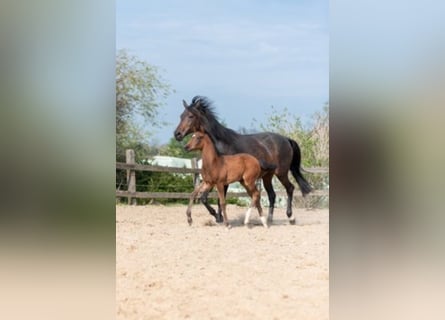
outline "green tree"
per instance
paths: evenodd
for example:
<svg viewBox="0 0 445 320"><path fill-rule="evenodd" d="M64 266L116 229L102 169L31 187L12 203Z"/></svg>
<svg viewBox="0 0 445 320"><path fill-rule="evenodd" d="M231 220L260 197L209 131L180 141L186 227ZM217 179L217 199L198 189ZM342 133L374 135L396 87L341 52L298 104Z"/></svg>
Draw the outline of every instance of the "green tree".
<svg viewBox="0 0 445 320"><path fill-rule="evenodd" d="M316 112L313 116L313 125L309 133L310 138L313 142L312 150L312 157L314 160L314 165L317 166L329 167L329 105L330 104L326 103L321 112Z"/></svg>
<svg viewBox="0 0 445 320"><path fill-rule="evenodd" d="M118 51L116 58L116 161L124 161L125 157L125 149L131 148L135 150L136 154L136 158L141 158L151 152L147 142L150 132L142 128L145 127L153 128L161 125L157 118L160 109L164 104L165 98L172 92L171 88L161 76L157 68L138 58L129 54L126 50L122 49Z"/></svg>
<svg viewBox="0 0 445 320"><path fill-rule="evenodd" d="M149 145L148 141L150 134L149 130L162 125L158 119L159 111L164 104L165 98L172 92L171 88L161 76L157 68L142 60L122 49L117 52L116 59L116 161L125 162L125 149L132 149L135 151L136 161L146 158L149 155L157 153L157 147ZM123 169L116 171L116 187L126 189L126 173ZM141 176L138 181L146 182ZM145 174L143 173L138 173L139 176Z"/></svg>
<svg viewBox="0 0 445 320"><path fill-rule="evenodd" d="M304 126L300 118L291 112L286 108L279 110L272 106L272 111L269 115L265 123L259 123L261 130L275 132L293 139L299 144L302 152L302 165L306 167L319 166L328 166L329 162L329 105L326 103L322 110L315 113L311 118L311 123Z"/></svg>
<svg viewBox="0 0 445 320"><path fill-rule="evenodd" d="M279 110L273 107L265 123L259 123L261 130L275 132L293 139L299 144L302 155L302 164L303 168L314 167L329 167L329 104L326 103L322 110L313 114L311 118L311 123L304 125L299 117L293 114L286 108ZM316 189L324 189L328 187L329 183L329 175L311 174L307 173L305 175L312 186ZM325 197L317 197L309 197L304 200L305 207L313 207L326 206L329 200Z"/></svg>
<svg viewBox="0 0 445 320"><path fill-rule="evenodd" d="M172 137L167 144L163 146L158 150L161 155L165 155L174 157L190 159L193 158L198 158L200 157L200 153L198 151L194 151L188 152L184 149L184 147L188 142L191 138L191 135L189 135L184 138L184 140L180 142L176 140L176 139Z"/></svg>

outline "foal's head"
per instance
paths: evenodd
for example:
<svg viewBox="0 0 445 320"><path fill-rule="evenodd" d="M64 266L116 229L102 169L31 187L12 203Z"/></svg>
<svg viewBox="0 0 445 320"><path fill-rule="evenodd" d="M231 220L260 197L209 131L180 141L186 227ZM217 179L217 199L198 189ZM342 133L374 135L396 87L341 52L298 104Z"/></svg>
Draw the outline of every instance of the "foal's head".
<svg viewBox="0 0 445 320"><path fill-rule="evenodd" d="M201 150L203 149L205 142L206 144L205 138L205 134L201 132L197 132L193 134L190 141L184 147L186 151Z"/></svg>

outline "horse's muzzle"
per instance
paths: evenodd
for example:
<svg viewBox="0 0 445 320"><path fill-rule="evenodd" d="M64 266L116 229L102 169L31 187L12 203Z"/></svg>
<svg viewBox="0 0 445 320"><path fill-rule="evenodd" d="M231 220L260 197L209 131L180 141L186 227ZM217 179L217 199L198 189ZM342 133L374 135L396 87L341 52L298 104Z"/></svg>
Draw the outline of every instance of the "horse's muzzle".
<svg viewBox="0 0 445 320"><path fill-rule="evenodd" d="M182 141L184 137L181 133L182 132L176 131L175 130L174 135L175 139L178 141Z"/></svg>

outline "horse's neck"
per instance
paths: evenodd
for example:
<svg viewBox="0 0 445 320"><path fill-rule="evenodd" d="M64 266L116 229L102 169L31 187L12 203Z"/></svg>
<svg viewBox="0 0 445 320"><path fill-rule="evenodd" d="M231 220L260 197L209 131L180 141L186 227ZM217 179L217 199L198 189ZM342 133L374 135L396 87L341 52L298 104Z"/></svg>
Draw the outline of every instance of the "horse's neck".
<svg viewBox="0 0 445 320"><path fill-rule="evenodd" d="M215 148L223 154L228 154L235 153L234 146L234 141L236 141L238 136L240 135L231 129L225 127L221 124L219 122L215 121L206 131L211 137L215 146Z"/></svg>

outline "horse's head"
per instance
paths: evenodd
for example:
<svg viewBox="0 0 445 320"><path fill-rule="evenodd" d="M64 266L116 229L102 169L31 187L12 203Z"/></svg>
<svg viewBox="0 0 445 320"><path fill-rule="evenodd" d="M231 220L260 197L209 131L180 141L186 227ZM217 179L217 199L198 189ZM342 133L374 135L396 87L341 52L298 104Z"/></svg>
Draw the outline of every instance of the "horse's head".
<svg viewBox="0 0 445 320"><path fill-rule="evenodd" d="M212 127L216 122L217 124L216 115L211 104L210 100L205 97L197 96L192 99L192 102L189 106L183 99L182 102L185 110L181 113L180 121L174 133L176 140L181 141L184 137L190 133L195 132L204 132L212 134Z"/></svg>
<svg viewBox="0 0 445 320"><path fill-rule="evenodd" d="M201 132L195 132L192 136L191 140L186 144L184 148L185 148L186 151L201 150L202 150L203 147L205 142L204 143L205 134Z"/></svg>
<svg viewBox="0 0 445 320"><path fill-rule="evenodd" d="M181 115L179 123L175 130L174 135L176 140L181 141L188 134L193 132L200 131L201 129L199 110L199 99L197 102L193 103L189 106L183 99L182 103L184 106L184 110Z"/></svg>

